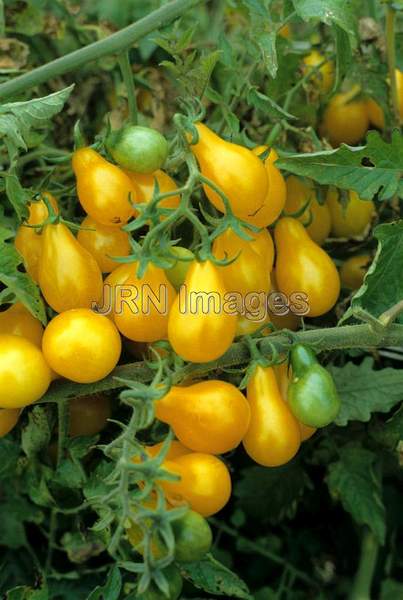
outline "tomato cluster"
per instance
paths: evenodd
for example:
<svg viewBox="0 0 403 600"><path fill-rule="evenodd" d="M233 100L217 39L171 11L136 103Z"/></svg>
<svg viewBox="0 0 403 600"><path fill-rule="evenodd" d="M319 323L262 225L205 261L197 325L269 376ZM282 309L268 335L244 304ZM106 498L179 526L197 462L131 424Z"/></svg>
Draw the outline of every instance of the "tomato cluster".
<svg viewBox="0 0 403 600"><path fill-rule="evenodd" d="M47 304L56 314L45 328L19 303L0 314L2 330L0 341L0 435L5 435L17 422L20 409L42 398L52 379L60 376L79 383L93 383L106 377L120 361L122 342L145 344L167 339L175 353L186 362L205 363L219 359L228 350L236 337L260 331L266 336L275 328L297 329L301 317L319 317L329 312L338 300L341 284L337 267L322 246L328 237L359 237L366 233L374 212L373 202L361 200L352 190L344 207L337 189L329 188L326 198L321 201L311 181L291 175L286 180L276 166L277 152L262 145L251 150L223 139L202 123L195 123L196 136L188 146L198 164L205 194L217 211L237 218L235 226L212 233L209 256L182 246L174 246L164 268L149 261L145 269L130 256L132 240L124 226L155 198L155 190L164 195L159 207L175 210L182 199L175 182L162 168L168 149L158 133L147 136L146 128L130 126L109 137L106 145L116 165L88 146L75 151L72 160L79 202L86 213L76 237L62 219L56 199L48 193L30 204L28 221L19 227L14 245L23 257L26 270L37 283ZM175 520L178 560L186 560L180 539L198 529L199 556L208 550L212 535L204 519L222 509L231 496L231 475L221 456L242 444L249 457L268 468L285 464L295 456L302 442L335 419L340 405L331 377L308 348L294 346L289 365L256 361L250 365L246 396L230 382L213 379L175 386L155 403L156 418L170 426L176 437L161 466L178 477L160 481L170 507L189 504L186 526ZM101 395L71 401L69 435L94 435L104 427L110 414L109 400ZM350 290L360 285L369 256L354 257L341 268L341 282ZM133 521L128 532L129 539L141 552L143 532ZM331 88L332 68L323 64L319 69L324 93ZM148 456L155 456L162 448L158 445L143 448ZM306 66L321 64L313 54L305 60ZM160 539L153 540L156 555L164 551ZM137 150L147 140L143 153Z"/></svg>

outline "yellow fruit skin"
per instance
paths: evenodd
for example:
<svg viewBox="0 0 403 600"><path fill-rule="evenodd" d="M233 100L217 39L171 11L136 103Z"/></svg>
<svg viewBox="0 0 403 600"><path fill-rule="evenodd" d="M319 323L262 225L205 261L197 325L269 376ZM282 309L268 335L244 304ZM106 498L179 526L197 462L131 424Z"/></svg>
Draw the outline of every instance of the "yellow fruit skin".
<svg viewBox="0 0 403 600"><path fill-rule="evenodd" d="M299 449L301 440L300 431L298 423L281 395L273 368L258 366L250 378L247 387L247 397L250 404L251 416L249 428L243 440L244 447L249 456L260 465L271 467L283 465L293 458Z"/></svg>
<svg viewBox="0 0 403 600"><path fill-rule="evenodd" d="M42 250L42 237L41 232L37 229L28 227L23 224L18 228L14 243L17 250L22 256L24 260L24 265L28 273L37 283L39 279L39 263ZM49 215L47 207L43 199L29 204L29 216L27 220L27 225L39 225L45 222ZM56 214L59 212L56 200L50 193L46 192L44 194L52 206Z"/></svg>
<svg viewBox="0 0 403 600"><path fill-rule="evenodd" d="M381 130L385 128L385 116L382 108L376 101L371 98L366 100L366 105L370 124Z"/></svg>
<svg viewBox="0 0 403 600"><path fill-rule="evenodd" d="M268 180L268 188L264 202L260 207L255 214L251 215L244 219L248 222L258 227L266 227L272 224L280 215L284 207L286 199L286 187L284 178L279 170L274 163L279 157L273 148L271 150L264 162ZM267 148L267 146L258 146L251 151L259 157Z"/></svg>
<svg viewBox="0 0 403 600"><path fill-rule="evenodd" d="M239 445L248 427L250 415L249 405L243 394L234 386L228 382L217 380L208 380L188 386L173 386L165 396L156 402L156 415L158 419L169 424L180 441L187 447L194 451L212 454L220 454L230 451Z"/></svg>
<svg viewBox="0 0 403 600"><path fill-rule="evenodd" d="M232 486L229 472L225 464L218 458L213 455L194 452L181 456L174 460L168 460L163 463L163 467L169 471L180 476L180 481L161 481L160 483L164 490L169 503L176 506L188 503L191 509L206 517L211 516L221 510L227 503L230 498Z"/></svg>
<svg viewBox="0 0 403 600"><path fill-rule="evenodd" d="M286 179L287 193L287 198L285 206L285 214L297 213L305 205L310 201L309 205L303 213L296 218L303 224L310 223L306 227L307 232L313 241L319 245L323 244L329 235L331 227L331 219L329 209L325 202L323 205L319 204L313 184L307 180L304 180L293 175Z"/></svg>
<svg viewBox="0 0 403 600"><path fill-rule="evenodd" d="M403 121L403 71L398 70L397 68L395 73L396 77L396 83L398 99L400 118L401 124Z"/></svg>
<svg viewBox="0 0 403 600"><path fill-rule="evenodd" d="M97 223L88 215L81 224L82 229L80 229L77 235L77 240L93 257L97 262L100 269L103 273L110 273L122 264L112 259L111 256L118 257L124 257L130 255L130 245L128 233L115 227L111 227Z"/></svg>
<svg viewBox="0 0 403 600"><path fill-rule="evenodd" d="M113 319L119 331L129 339L136 342L154 342L162 339L166 339L168 326L168 318L177 293L167 278L164 270L150 263L141 279L137 277L138 262L123 265L117 269L105 280L105 284L110 286L117 303L113 308ZM120 293L119 285L123 286L122 295ZM124 288L128 290L127 295Z"/></svg>
<svg viewBox="0 0 403 600"><path fill-rule="evenodd" d="M342 287L355 290L361 287L367 270L372 260L369 254L354 256L344 261L340 269L340 275Z"/></svg>
<svg viewBox="0 0 403 600"><path fill-rule="evenodd" d="M158 184L160 193L174 192L177 188L177 186L175 182L168 174L161 170L158 170L150 174L142 174L129 171L125 171L128 176L137 189L137 203L142 204L148 203L152 199L156 180ZM159 207L168 208L177 208L180 202L180 195L174 195L162 200L159 203Z"/></svg>
<svg viewBox="0 0 403 600"><path fill-rule="evenodd" d="M268 293L270 288L270 270L267 268L270 263L272 266L274 256L273 247L267 253L253 240L246 240L240 237L231 229L228 229L214 240L212 251L215 257L221 260L238 258L226 266L217 266L226 288L230 292L236 292L240 294L244 297L248 294L253 293ZM265 244L265 240L261 243Z"/></svg>
<svg viewBox="0 0 403 600"><path fill-rule="evenodd" d="M342 143L353 145L361 141L364 137L369 127L369 121L366 100L352 99L358 92L356 86L353 89L346 93L341 93L333 96L324 112L321 128L321 134L328 139L335 148Z"/></svg>
<svg viewBox="0 0 403 600"><path fill-rule="evenodd" d="M361 200L355 191L349 191L349 200L346 208L339 201L339 196L338 191L334 188L330 187L327 194L326 203L330 210L332 225L331 232L334 237L341 238L348 238L363 235L367 229L375 213L375 206L373 202L369 200Z"/></svg>
<svg viewBox="0 0 403 600"><path fill-rule="evenodd" d="M288 329L292 331L296 331L299 327L301 323L300 317L289 309L289 312L283 315L270 312L269 317L270 320L277 329ZM275 270L274 269L271 273L272 293L279 291Z"/></svg>
<svg viewBox="0 0 403 600"><path fill-rule="evenodd" d="M0 408L0 438L5 436L14 428L18 421L20 413L20 409L4 409Z"/></svg>
<svg viewBox="0 0 403 600"><path fill-rule="evenodd" d="M121 351L121 338L114 324L107 318L94 312L89 309L82 308L65 311L52 319L45 330L42 342L43 353L47 362L56 373L78 383L90 383L101 380L111 372L118 362Z"/></svg>
<svg viewBox="0 0 403 600"><path fill-rule="evenodd" d="M216 266L210 261L200 262L194 261L189 268L184 285L181 289L170 311L168 325L168 338L176 353L185 360L202 363L217 359L226 352L234 339L236 331L237 321L237 314L226 311L223 301L227 291ZM202 298L206 298L205 302Z"/></svg>
<svg viewBox="0 0 403 600"><path fill-rule="evenodd" d="M72 162L73 169L76 176L78 198L85 211L97 222L104 225L120 227L128 221L135 213L135 208L131 205L136 201L137 192L132 181L120 168L107 161L93 149L87 147L76 150L73 155Z"/></svg>
<svg viewBox="0 0 403 600"><path fill-rule="evenodd" d="M293 294L298 293L306 294L309 307L308 317L320 316L331 310L338 298L340 290L340 281L338 272L332 260L325 251L311 240L302 224L298 221L288 217L278 220L275 231L275 240L277 251L276 276L279 290L290 298Z"/></svg>
<svg viewBox="0 0 403 600"><path fill-rule="evenodd" d="M236 216L245 220L256 213L264 203L268 188L267 174L263 163L248 149L236 144L223 140L205 125L201 123L195 124L199 134L199 142L189 147L196 157L202 174L216 184L226 195L233 211ZM211 203L221 212L225 212L224 203L218 194L209 186L205 183L204 190Z"/></svg>
<svg viewBox="0 0 403 600"><path fill-rule="evenodd" d="M331 89L334 83L334 61L328 60L321 66L311 78L311 80L321 93L328 93ZM325 58L321 53L316 50L312 50L309 54L304 57L303 61L305 66L305 70L309 70L306 68L314 68L323 62Z"/></svg>
<svg viewBox="0 0 403 600"><path fill-rule="evenodd" d="M41 351L27 339L16 335L0 334L0 408L10 409L21 408L39 400L47 392L51 379L51 373L48 365Z"/></svg>
<svg viewBox="0 0 403 600"><path fill-rule="evenodd" d="M67 227L62 223L46 225L42 237L42 252L39 267L39 284L43 295L50 307L58 313L75 308L89 308L101 298L103 285L101 272L97 263L88 251L82 247Z"/></svg>
<svg viewBox="0 0 403 600"><path fill-rule="evenodd" d="M29 340L36 346L40 348L43 334L43 327L40 321L34 317L22 303L17 302L5 311L0 312L0 332L5 334L18 335Z"/></svg>
<svg viewBox="0 0 403 600"><path fill-rule="evenodd" d="M191 451L189 448L185 447L182 443L177 440L172 440L168 451L166 455L165 460L174 460L179 457L190 453ZM163 446L163 442L161 442L150 446L146 446L144 449L150 456L155 457L160 453Z"/></svg>

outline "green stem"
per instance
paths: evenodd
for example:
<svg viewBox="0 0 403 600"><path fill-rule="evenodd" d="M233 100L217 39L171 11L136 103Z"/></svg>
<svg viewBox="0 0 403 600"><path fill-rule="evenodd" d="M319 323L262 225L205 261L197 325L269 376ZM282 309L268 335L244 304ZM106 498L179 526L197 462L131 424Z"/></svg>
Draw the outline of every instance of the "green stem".
<svg viewBox="0 0 403 600"><path fill-rule="evenodd" d="M399 104L396 77L396 60L395 37L395 31L396 11L391 3L389 3L387 8L386 17L386 36L387 58L390 83L390 90L392 109L394 119L394 123L398 128L400 123Z"/></svg>
<svg viewBox="0 0 403 600"><path fill-rule="evenodd" d="M349 600L371 600L371 590L372 582L377 560L379 546L377 541L371 531L366 527L363 532L361 543L361 548L359 565L354 578L353 585L350 595Z"/></svg>
<svg viewBox="0 0 403 600"><path fill-rule="evenodd" d="M64 399L58 402L58 447L57 462L57 466L59 466L62 460L65 443L68 434L69 422L69 407L68 400Z"/></svg>
<svg viewBox="0 0 403 600"><path fill-rule="evenodd" d="M300 343L313 346L316 352L325 350L344 349L349 348L370 349L382 346L396 346L403 347L403 325L393 324L384 329L374 330L370 324L361 324L357 325L349 325L325 329L318 329L295 332L291 336L282 331L273 333L268 336L259 340L259 348L262 353L270 356L274 348L278 353L287 353L293 344ZM250 355L247 345L241 341L233 344L227 352L217 360L209 363L201 364L189 364L178 371L176 381L180 381L190 375L204 375L214 370L248 363ZM153 379L154 372L146 362L139 361L117 367L109 376L98 382L91 384L91 393L116 389L122 387L121 383L116 380L117 377L147 383ZM55 381L48 392L39 402L58 402L62 399L89 394L88 385L64 381Z"/></svg>
<svg viewBox="0 0 403 600"><path fill-rule="evenodd" d="M129 57L129 51L125 50L121 55L119 59L119 64L127 92L129 109L130 120L133 125L138 125L138 116L137 105L134 80Z"/></svg>
<svg viewBox="0 0 403 600"><path fill-rule="evenodd" d="M131 25L103 39L70 53L0 85L0 100L22 93L28 89L77 69L89 62L112 54L119 53L146 35L180 16L186 11L200 2L200 0L175 0L170 2Z"/></svg>

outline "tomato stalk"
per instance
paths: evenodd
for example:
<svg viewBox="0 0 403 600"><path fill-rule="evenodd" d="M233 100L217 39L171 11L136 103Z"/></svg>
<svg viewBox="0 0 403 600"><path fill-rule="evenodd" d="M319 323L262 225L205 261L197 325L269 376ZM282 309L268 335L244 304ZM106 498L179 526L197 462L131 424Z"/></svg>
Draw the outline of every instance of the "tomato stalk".
<svg viewBox="0 0 403 600"><path fill-rule="evenodd" d="M179 17L186 11L200 2L200 0L175 0L162 6L145 17L106 38L93 43L50 62L0 85L0 100L22 93L33 87L64 74L75 70L89 62L120 52L151 32L167 24L171 21Z"/></svg>
<svg viewBox="0 0 403 600"><path fill-rule="evenodd" d="M353 585L349 600L371 600L371 590L373 577L377 561L379 545L373 534L368 528L364 528L361 541L361 548L359 565L354 578Z"/></svg>
<svg viewBox="0 0 403 600"><path fill-rule="evenodd" d="M265 355L271 356L274 348L279 353L287 353L296 342L313 347L316 352L330 350L351 348L370 349L382 346L403 346L403 324L393 324L386 328L375 329L371 324L366 324L348 325L330 328L324 328L295 332L274 332L268 337L258 339L260 351ZM174 384L190 376L202 376L216 369L236 366L247 363L250 358L250 353L246 344L241 341L233 344L227 352L218 360L203 364L191 364L178 370L175 374ZM147 362L136 362L116 367L111 375L98 382L91 384L91 393L115 389L122 387L122 383L116 378L128 378L144 383L152 380L154 373ZM52 384L49 391L37 403L55 402L71 394L71 383L60 381ZM74 392L76 396L88 395L88 386L84 384L74 384Z"/></svg>
<svg viewBox="0 0 403 600"><path fill-rule="evenodd" d="M137 104L135 90L135 85L133 75L129 58L129 50L125 50L119 58L119 65L121 70L127 93L128 97L128 102L130 118L130 122L134 125L138 125L138 117Z"/></svg>

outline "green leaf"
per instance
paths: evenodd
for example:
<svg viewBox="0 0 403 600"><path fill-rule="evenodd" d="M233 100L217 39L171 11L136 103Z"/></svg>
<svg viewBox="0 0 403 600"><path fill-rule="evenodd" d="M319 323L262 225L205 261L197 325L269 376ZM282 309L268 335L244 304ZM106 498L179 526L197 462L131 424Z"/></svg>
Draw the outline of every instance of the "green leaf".
<svg viewBox="0 0 403 600"><path fill-rule="evenodd" d="M296 12L303 20L308 21L314 19L319 20L328 25L336 24L348 34L352 48L356 47L357 43L357 38L356 25L358 18L354 13L353 8L353 3L342 0L293 0L294 7Z"/></svg>
<svg viewBox="0 0 403 600"><path fill-rule="evenodd" d="M104 586L99 586L92 591L87 598L87 600L103 600L104 598L110 600L117 600L119 599L122 587L122 580L120 572L117 566L114 566L109 572L107 580Z"/></svg>
<svg viewBox="0 0 403 600"><path fill-rule="evenodd" d="M27 207L28 203L31 199L31 195L22 186L17 176L12 169L5 176L6 194L20 221L28 215L28 209Z"/></svg>
<svg viewBox="0 0 403 600"><path fill-rule="evenodd" d="M403 583L392 579L385 579L382 583L380 596L380 600L396 600L399 598L403 598Z"/></svg>
<svg viewBox="0 0 403 600"><path fill-rule="evenodd" d="M43 449L49 445L51 436L51 430L48 419L48 412L45 406L36 406L29 412L28 419L28 425L23 430L21 438L21 442L22 448L28 458L33 458Z"/></svg>
<svg viewBox="0 0 403 600"><path fill-rule="evenodd" d="M46 315L44 305L38 287L28 274L20 272L18 269L22 262L22 258L13 245L3 242L0 246L0 280L15 296L19 300L25 305L36 318L40 319L42 323L46 323Z"/></svg>
<svg viewBox="0 0 403 600"><path fill-rule="evenodd" d="M10 162L13 162L19 150L27 150L27 139L30 133L31 129L42 129L47 126L49 120L55 115L60 112L71 93L75 85L69 87L44 97L22 102L7 103L0 106L0 136L6 137L6 141L10 155Z"/></svg>
<svg viewBox="0 0 403 600"><path fill-rule="evenodd" d="M364 283L354 296L351 303L352 311L359 310L365 310L376 318L403 299L403 279L401 275L401 266L403 262L403 219L397 222L379 225L374 231L374 236L378 241L377 253L374 260L365 276ZM398 321L403 322L403 317L399 316Z"/></svg>
<svg viewBox="0 0 403 600"><path fill-rule="evenodd" d="M403 404L399 409L390 419L385 422L374 423L370 429L371 436L380 444L392 450L396 450L400 442L403 441Z"/></svg>
<svg viewBox="0 0 403 600"><path fill-rule="evenodd" d="M308 177L321 184L334 185L339 188L348 190L353 189L362 199L371 199L379 192L379 200L388 200L396 194L403 195L403 136L397 131L393 131L391 143L383 140L378 132L370 131L367 138L367 145L360 147L351 147L344 144L335 150L304 154L288 154L280 153L281 157L276 166L298 175ZM370 164L374 166L362 166Z"/></svg>
<svg viewBox="0 0 403 600"><path fill-rule="evenodd" d="M218 595L223 595L244 600L252 600L253 598L250 594L246 584L234 573L216 560L210 555L208 555L200 561L189 563L181 563L180 566L182 576L190 581L197 588L202 589L206 592Z"/></svg>
<svg viewBox="0 0 403 600"><path fill-rule="evenodd" d="M255 86L251 86L248 91L246 96L247 102L253 106L267 115L267 114L274 118L281 119L285 118L288 120L293 120L297 118L285 110L280 106L273 100L268 96L259 91Z"/></svg>
<svg viewBox="0 0 403 600"><path fill-rule="evenodd" d="M403 399L403 373L401 369L386 368L379 370L373 370L373 358L366 356L360 366L350 362L341 367L330 366L329 370L333 376L341 401L341 410L335 421L338 426L345 426L350 421L368 422L374 412L388 412Z"/></svg>
<svg viewBox="0 0 403 600"><path fill-rule="evenodd" d="M235 486L234 495L238 500L238 504L250 517L258 519L262 522L279 522L285 518L294 516L299 501L310 484L308 477L296 460L286 465L269 469L258 466L250 467L242 470L240 479Z"/></svg>
<svg viewBox="0 0 403 600"><path fill-rule="evenodd" d="M9 438L0 438L0 480L4 480L9 477L14 475L17 466L17 462L20 454L20 449L19 444L15 443Z"/></svg>
<svg viewBox="0 0 403 600"><path fill-rule="evenodd" d="M368 525L380 544L384 543L386 531L385 516L385 509L381 497L382 491L380 477L375 473L374 466L376 455L368 450L357 447L345 447L340 452L340 459L336 462L329 465L326 480L331 496L342 503L344 510L351 514L354 521L360 525Z"/></svg>
<svg viewBox="0 0 403 600"><path fill-rule="evenodd" d="M271 77L275 78L277 74L278 66L277 54L276 47L276 43L277 35L276 31L270 31L268 32L262 32L256 36L256 42L261 52L262 59L263 63L267 69Z"/></svg>

